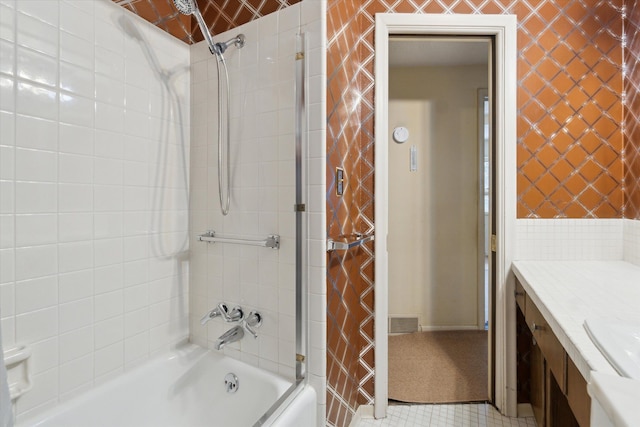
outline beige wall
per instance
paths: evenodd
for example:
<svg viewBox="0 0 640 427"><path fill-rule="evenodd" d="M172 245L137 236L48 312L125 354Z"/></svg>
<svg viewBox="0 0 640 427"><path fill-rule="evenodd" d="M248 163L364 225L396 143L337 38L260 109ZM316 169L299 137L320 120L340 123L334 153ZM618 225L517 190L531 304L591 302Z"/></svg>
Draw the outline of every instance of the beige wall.
<svg viewBox="0 0 640 427"><path fill-rule="evenodd" d="M406 126L410 132L409 141L399 144L390 139L389 152L389 305L389 315L418 316L422 327L472 327L478 324L478 222L479 184L477 88L487 87L487 65L470 66L390 68L389 107L390 133L396 126ZM416 144L418 152L418 170L412 173L409 168L410 148Z"/></svg>

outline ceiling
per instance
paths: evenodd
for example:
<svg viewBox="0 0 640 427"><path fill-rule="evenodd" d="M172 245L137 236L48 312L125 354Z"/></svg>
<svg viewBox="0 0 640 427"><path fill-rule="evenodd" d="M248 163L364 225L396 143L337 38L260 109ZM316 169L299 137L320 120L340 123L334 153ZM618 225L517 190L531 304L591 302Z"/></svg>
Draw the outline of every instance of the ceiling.
<svg viewBox="0 0 640 427"><path fill-rule="evenodd" d="M299 0L196 0L198 6L209 29L212 34L221 33L299 2ZM167 32L189 44L201 41L203 37L193 17L180 14L175 7L172 0L112 0L122 6Z"/></svg>
<svg viewBox="0 0 640 427"><path fill-rule="evenodd" d="M402 37L394 37L389 40L389 66L409 67L426 66L446 66L487 64L489 55L489 39L465 37L455 38L415 37L406 36Z"/></svg>

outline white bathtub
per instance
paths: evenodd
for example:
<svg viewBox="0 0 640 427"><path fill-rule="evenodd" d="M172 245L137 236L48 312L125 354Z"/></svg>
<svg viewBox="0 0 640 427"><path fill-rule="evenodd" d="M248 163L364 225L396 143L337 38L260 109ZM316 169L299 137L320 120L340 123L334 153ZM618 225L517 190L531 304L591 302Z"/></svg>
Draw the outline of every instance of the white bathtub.
<svg viewBox="0 0 640 427"><path fill-rule="evenodd" d="M194 426L247 427L253 426L290 387L291 383L278 376L224 356L214 350L210 351L194 345L187 345L162 357L157 358L138 368L36 417L19 421L18 426L69 427L155 426L188 427ZM287 406L276 411L263 425L283 426L312 426L316 411L315 395L309 386L305 386ZM234 394L227 393L224 381L225 374L232 372L238 377L238 389ZM311 411L314 417L309 418Z"/></svg>

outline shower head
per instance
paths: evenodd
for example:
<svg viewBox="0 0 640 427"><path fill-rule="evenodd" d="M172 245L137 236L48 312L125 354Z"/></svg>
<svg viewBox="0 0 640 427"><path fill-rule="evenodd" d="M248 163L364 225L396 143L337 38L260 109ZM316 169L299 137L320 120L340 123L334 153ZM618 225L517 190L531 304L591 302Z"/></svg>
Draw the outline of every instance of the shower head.
<svg viewBox="0 0 640 427"><path fill-rule="evenodd" d="M243 34L239 34L239 35L225 42L220 42L215 44L216 51L222 54L231 46L234 45L238 48L242 48L245 43L245 37Z"/></svg>
<svg viewBox="0 0 640 427"><path fill-rule="evenodd" d="M189 15L193 14L196 8L195 4L194 4L193 0L173 0L174 4L180 13L184 14L185 15Z"/></svg>
<svg viewBox="0 0 640 427"><path fill-rule="evenodd" d="M212 39L212 37L204 20L198 8L195 0L172 0L175 6L179 12L185 15L192 15L194 16L212 54L219 55L216 47Z"/></svg>

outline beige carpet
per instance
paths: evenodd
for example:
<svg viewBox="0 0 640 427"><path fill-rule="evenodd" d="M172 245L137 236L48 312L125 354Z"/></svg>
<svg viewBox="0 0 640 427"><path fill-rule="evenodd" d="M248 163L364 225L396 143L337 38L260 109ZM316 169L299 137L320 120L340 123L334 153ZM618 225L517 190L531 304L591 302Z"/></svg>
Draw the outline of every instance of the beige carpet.
<svg viewBox="0 0 640 427"><path fill-rule="evenodd" d="M488 399L487 382L487 331L438 331L389 336L389 399L415 403L445 403L483 401Z"/></svg>

